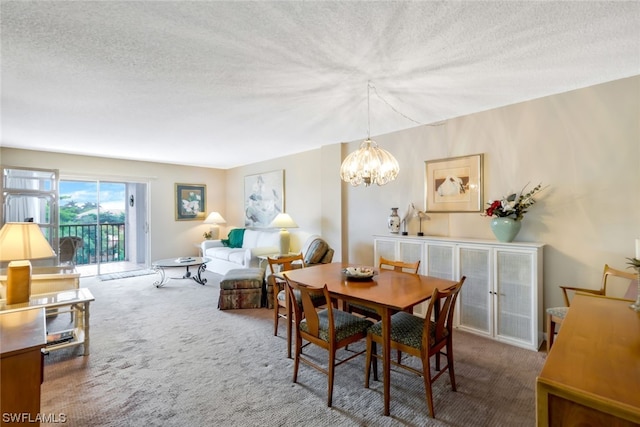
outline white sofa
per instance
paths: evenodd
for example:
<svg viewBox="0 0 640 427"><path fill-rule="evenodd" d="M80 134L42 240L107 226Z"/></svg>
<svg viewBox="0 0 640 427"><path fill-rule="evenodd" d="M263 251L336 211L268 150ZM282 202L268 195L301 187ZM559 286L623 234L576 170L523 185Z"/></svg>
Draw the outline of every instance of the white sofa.
<svg viewBox="0 0 640 427"><path fill-rule="evenodd" d="M259 255L277 254L279 250L279 230L271 229L246 229L243 238L242 248L232 248L224 246L221 240L206 240L201 243L203 256L213 259L206 266L207 270L220 274L226 274L229 270L241 268L259 267L266 268L266 263L260 264ZM301 252L305 254L311 243L321 237L302 231L298 230L291 232L290 245L290 252ZM330 254L325 254L327 259L333 257L333 249Z"/></svg>

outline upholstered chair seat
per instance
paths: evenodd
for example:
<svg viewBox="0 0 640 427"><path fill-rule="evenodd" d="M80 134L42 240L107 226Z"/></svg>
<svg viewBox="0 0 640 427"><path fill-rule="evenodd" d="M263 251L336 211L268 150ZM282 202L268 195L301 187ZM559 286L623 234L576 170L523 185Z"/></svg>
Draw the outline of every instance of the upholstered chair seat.
<svg viewBox="0 0 640 427"><path fill-rule="evenodd" d="M369 320L361 317L355 316L340 310L333 310L335 334L335 340L340 341L355 334L359 333L368 328L373 323ZM329 328L328 309L325 309L318 312L319 324L319 338L325 341L329 342ZM300 324L300 329L305 332L310 333L306 320L303 319Z"/></svg>
<svg viewBox="0 0 640 427"><path fill-rule="evenodd" d="M546 309L547 314L556 317L564 319L565 318L567 313L568 313L569 307L552 307Z"/></svg>
<svg viewBox="0 0 640 427"><path fill-rule="evenodd" d="M399 312L391 316L391 340L406 346L422 350L422 339L424 324L424 319L405 312ZM379 322L370 327L370 333L382 337L382 323ZM429 329L430 343L433 344L435 335L436 327L435 323L430 322ZM443 329L443 337L447 337L450 331Z"/></svg>

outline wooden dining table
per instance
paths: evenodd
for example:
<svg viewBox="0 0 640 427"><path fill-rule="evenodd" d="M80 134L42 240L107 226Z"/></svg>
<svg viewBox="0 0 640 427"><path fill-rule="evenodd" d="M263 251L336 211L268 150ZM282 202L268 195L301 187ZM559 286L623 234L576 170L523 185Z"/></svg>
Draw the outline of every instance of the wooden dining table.
<svg viewBox="0 0 640 427"><path fill-rule="evenodd" d="M338 263L323 264L296 270L292 270L285 273L290 280L312 287L321 287L326 284L328 290L332 297L349 302L353 302L373 308L381 315L383 343L383 376L384 398L384 415L390 415L390 370L391 314L395 311L405 311L410 310L416 305L430 298L436 288L442 290L452 287L458 282L434 277L388 270L375 269L377 274L369 281L356 281L348 280L342 271L348 267L364 267L360 265L336 262Z"/></svg>

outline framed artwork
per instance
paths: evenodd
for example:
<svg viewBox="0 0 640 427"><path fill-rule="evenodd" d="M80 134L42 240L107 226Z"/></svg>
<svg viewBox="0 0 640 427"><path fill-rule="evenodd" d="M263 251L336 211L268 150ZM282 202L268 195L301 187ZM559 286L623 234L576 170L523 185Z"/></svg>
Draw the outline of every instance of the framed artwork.
<svg viewBox="0 0 640 427"><path fill-rule="evenodd" d="M426 168L425 175L425 196L427 212L480 212L482 208L483 186L483 154L476 154L467 156L425 161Z"/></svg>
<svg viewBox="0 0 640 427"><path fill-rule="evenodd" d="M277 170L258 174L245 176L244 187L244 197L245 227L268 227L277 214L284 212L284 170Z"/></svg>
<svg viewBox="0 0 640 427"><path fill-rule="evenodd" d="M204 220L206 211L206 185L202 184L187 184L175 183L175 216L177 221L184 220Z"/></svg>

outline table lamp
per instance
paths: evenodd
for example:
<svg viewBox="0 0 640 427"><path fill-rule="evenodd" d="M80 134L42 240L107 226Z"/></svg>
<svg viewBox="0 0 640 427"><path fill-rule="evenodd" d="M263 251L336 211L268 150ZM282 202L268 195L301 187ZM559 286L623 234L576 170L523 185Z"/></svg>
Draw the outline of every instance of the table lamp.
<svg viewBox="0 0 640 427"><path fill-rule="evenodd" d="M7 272L6 301L7 305L28 302L30 295L31 273L31 264L29 260L56 257L55 253L39 227L37 223L6 223L0 230L0 261L9 261Z"/></svg>
<svg viewBox="0 0 640 427"><path fill-rule="evenodd" d="M290 234L286 228L297 228L298 226L288 214L284 213L279 213L270 224L269 227L274 228L280 228L280 255L285 255L289 253L290 243Z"/></svg>
<svg viewBox="0 0 640 427"><path fill-rule="evenodd" d="M204 222L206 224L214 224L210 227L211 239L215 240L219 238L219 228L218 224L223 224L227 221L217 212L211 212L207 217Z"/></svg>

